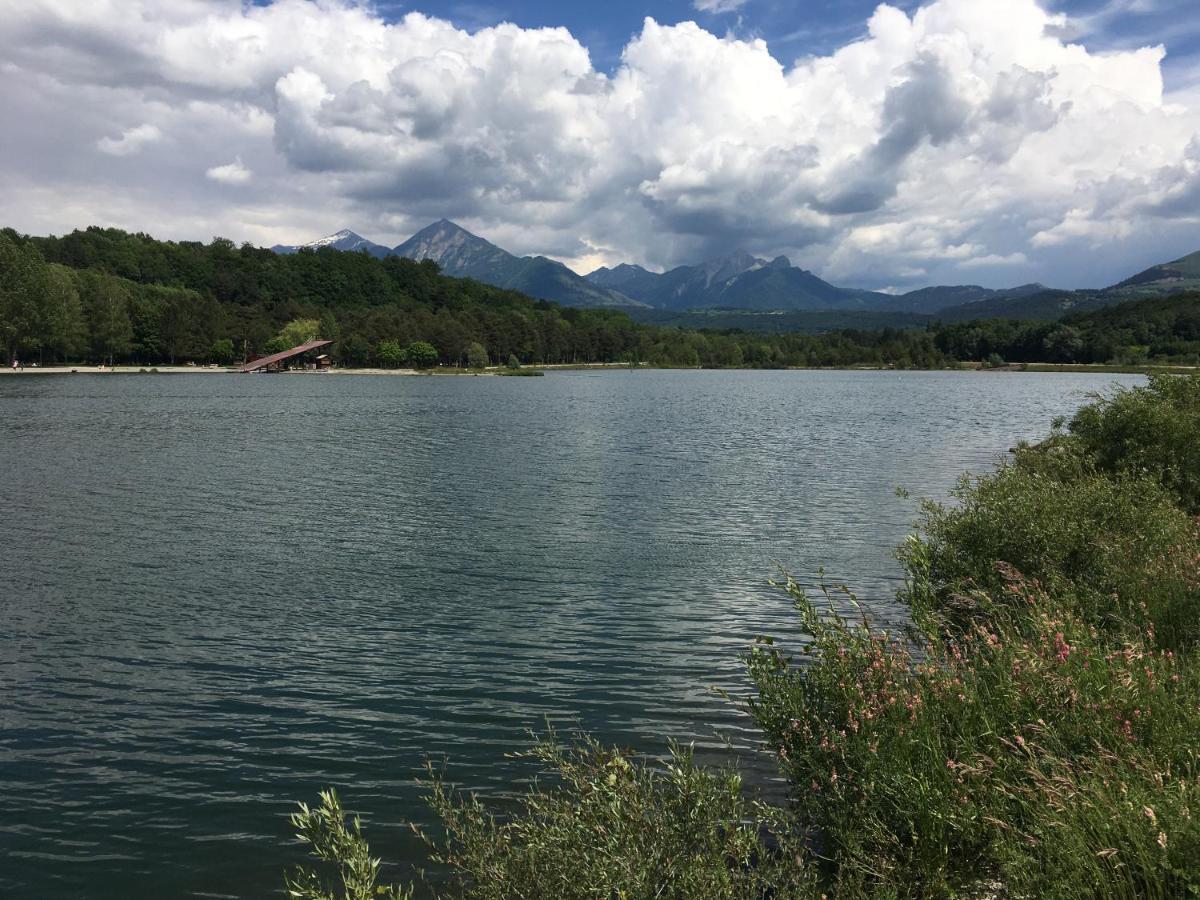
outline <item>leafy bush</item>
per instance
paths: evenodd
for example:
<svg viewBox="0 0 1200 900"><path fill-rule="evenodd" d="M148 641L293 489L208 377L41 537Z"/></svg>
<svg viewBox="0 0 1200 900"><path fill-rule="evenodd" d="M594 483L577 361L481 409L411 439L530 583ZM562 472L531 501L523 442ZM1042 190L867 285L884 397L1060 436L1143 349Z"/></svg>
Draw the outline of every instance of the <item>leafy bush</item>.
<svg viewBox="0 0 1200 900"><path fill-rule="evenodd" d="M466 353L467 367L476 370L481 370L485 368L491 363L486 348L481 344L473 341L468 347Z"/></svg>
<svg viewBox="0 0 1200 900"><path fill-rule="evenodd" d="M437 364L438 358L438 350L431 344L424 341L414 341L405 348L404 355L408 364L417 369L425 369L430 368Z"/></svg>
<svg viewBox="0 0 1200 900"><path fill-rule="evenodd" d="M235 349L232 340L224 338L213 342L210 351L210 356L213 361L220 364L227 364L234 359Z"/></svg>
<svg viewBox="0 0 1200 900"><path fill-rule="evenodd" d="M1062 896L1073 896L1081 872L1106 873L1169 897L1200 884L1200 857L1188 856L1200 836L1200 824L1190 818L1188 802L1199 791L1193 735L1200 733L1200 669L1193 660L1154 646L1153 630L1121 643L1057 605L1042 589L1007 568L1007 590L1023 613L966 630L947 641L935 633L910 644L832 611L823 614L792 582L788 585L812 639L803 649L806 664L798 666L768 643L755 648L748 661L757 693L750 706L795 790L795 816L815 829L828 880L843 894L889 892L906 896L953 896L992 881L1029 890L1016 896L1049 896L1037 880L1050 864L1060 867ZM1143 807L1162 810L1164 838L1141 821ZM1111 896L1148 896L1139 889ZM1145 798L1132 808L1129 797Z"/></svg>
<svg viewBox="0 0 1200 900"><path fill-rule="evenodd" d="M379 342L375 348L375 356L380 366L387 368L400 368L406 361L406 355L404 349L395 341L385 340Z"/></svg>
<svg viewBox="0 0 1200 900"><path fill-rule="evenodd" d="M552 733L519 757L535 760L552 772L556 786L535 785L521 798L518 812L502 817L488 808L475 796L456 796L436 774L431 783L430 803L446 827L443 840L424 835L432 859L448 868L453 878L444 895L479 900L495 898L626 898L632 900L659 898L782 898L812 896L813 878L801 861L803 850L784 813L744 799L740 776L731 770L712 772L696 766L689 750L672 745L669 758L661 764L640 760L628 751L606 748L586 736L566 747ZM370 858L357 824L346 829L335 795L326 791L320 811L304 809L293 819L317 856L340 863L346 883L363 892L376 883L378 862ZM303 869L288 878L289 890L305 900L322 900L332 894L294 892L320 880L315 873ZM346 889L348 900L369 896Z"/></svg>
<svg viewBox="0 0 1200 900"><path fill-rule="evenodd" d="M341 883L340 896L346 900L373 900L378 897L387 900L410 900L412 891L395 886L382 886L378 884L380 860L372 857L356 816L349 826L335 790L321 791L319 807L311 808L301 802L299 811L290 817L299 839L310 845L312 855L338 869ZM299 868L284 878L288 895L299 900L335 900L340 894L314 870Z"/></svg>
<svg viewBox="0 0 1200 900"><path fill-rule="evenodd" d="M933 615L956 627L1012 607L1012 599L995 565L1000 561L1046 587L1061 603L1068 604L1088 622L1107 629L1121 628L1145 606L1161 637L1174 645L1200 637L1200 589L1200 534L1194 521L1174 505L1171 495L1149 477L1107 477L1094 471L1088 462L1068 454L1048 459L1027 450L992 476L960 483L953 506L925 505L920 537L911 538L900 553L911 578L905 597L917 616Z"/></svg>
<svg viewBox="0 0 1200 900"><path fill-rule="evenodd" d="M1145 474L1159 481L1178 495L1184 508L1194 515L1200 514L1200 378L1152 375L1147 386L1124 390L1082 408L1069 423L1069 431L1083 452L1093 459L1101 470L1108 472Z"/></svg>
<svg viewBox="0 0 1200 900"><path fill-rule="evenodd" d="M638 760L628 751L606 748L586 736L567 748L550 736L524 755L548 767L559 783L549 790L536 786L521 799L521 812L502 822L474 797L455 798L435 779L431 802L448 829L446 842L432 845L434 859L453 868L460 875L458 886L463 897L647 898L662 897L750 898L794 896L808 884L807 871L799 862L801 851L782 813L744 800L740 776L730 770L710 772L696 766L689 751L674 745L663 765ZM773 835L774 848L762 841L764 830Z"/></svg>
<svg viewBox="0 0 1200 900"><path fill-rule="evenodd" d="M275 340L286 350L317 338L320 333L321 325L317 319L297 318L287 323L279 333Z"/></svg>

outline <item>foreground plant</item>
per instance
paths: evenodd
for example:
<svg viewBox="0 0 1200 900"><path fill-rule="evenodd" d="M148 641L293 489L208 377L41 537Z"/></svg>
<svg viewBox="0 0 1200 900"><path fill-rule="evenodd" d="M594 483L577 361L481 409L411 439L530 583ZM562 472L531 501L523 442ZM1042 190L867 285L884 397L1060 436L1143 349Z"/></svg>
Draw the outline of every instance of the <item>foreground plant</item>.
<svg viewBox="0 0 1200 900"><path fill-rule="evenodd" d="M490 900L504 898L621 898L627 900L662 898L797 898L813 896L814 876L804 864L804 848L786 813L746 799L740 776L731 769L714 771L697 766L690 750L674 744L663 761L641 759L629 751L606 747L585 735L566 745L552 732L516 757L538 763L554 780L550 785L535 783L504 816L487 807L477 796L455 794L435 771L431 775L429 803L444 824L444 837L436 839L422 832L432 860L450 872L449 884L438 889L443 896ZM326 794L316 833L335 837L319 841L302 832L317 852L332 848L329 858L349 865L353 884L363 891L374 884L378 863L369 859L357 825L341 831L326 824L342 815L332 791ZM323 900L331 894L293 892L293 896ZM318 812L305 810L296 819L307 824ZM288 885L309 883L292 876ZM348 890L347 898L368 897Z"/></svg>
<svg viewBox="0 0 1200 900"><path fill-rule="evenodd" d="M1025 607L1027 619L994 620L948 639L903 640L812 602L793 581L787 584L811 636L799 665L765 642L748 659L757 692L750 706L794 788L795 814L815 829L826 876L838 893L954 896L992 880L1026 896L1178 896L1200 886L1200 822L1190 816L1197 795L1195 735L1200 733L1200 667L1169 650L1156 648L1152 628L1135 640L1114 640L1058 604L1041 589L1002 565L1011 602ZM1079 876L1092 873L1106 888L1079 893ZM1052 892L1044 873L1049 865L1060 866L1059 890ZM1150 830L1143 808L1156 809L1161 829Z"/></svg>
<svg viewBox="0 0 1200 900"><path fill-rule="evenodd" d="M368 844L362 834L361 823L357 815L349 825L336 792L330 789L320 792L320 805L313 809L300 802L298 811L289 818L299 839L309 845L311 854L337 870L341 884L340 890L334 887L314 870L301 867L284 877L288 896L302 900L370 900L410 900L412 891L395 886L378 885L380 860L371 856Z"/></svg>

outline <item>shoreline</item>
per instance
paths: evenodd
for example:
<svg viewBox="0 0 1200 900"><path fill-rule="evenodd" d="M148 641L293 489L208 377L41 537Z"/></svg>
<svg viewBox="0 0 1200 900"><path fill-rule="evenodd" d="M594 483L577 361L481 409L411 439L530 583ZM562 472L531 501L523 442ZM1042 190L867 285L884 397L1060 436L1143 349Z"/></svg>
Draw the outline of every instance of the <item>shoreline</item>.
<svg viewBox="0 0 1200 900"><path fill-rule="evenodd" d="M1128 365L1088 364L1021 363L989 368L977 363L963 363L955 368L899 369L888 366L789 367L774 369L761 369L746 367L712 368L706 371L849 371L918 372L1034 373L1041 374L1065 373L1124 374L1189 374L1200 371L1200 366L1161 364ZM0 369L0 376L85 374L94 375L243 375L238 367L173 365L145 366L126 365L108 366L80 365L31 366L16 370L6 367ZM348 375L423 377L446 376L505 376L508 371L503 367L490 367L479 371L447 367L422 370L408 368L388 369L373 367L354 368L347 367L322 370L291 370L272 374L295 375ZM529 372L588 370L613 370L682 371L705 370L701 367L680 367L641 365L633 368L626 363L571 363L567 364L532 364L524 366L518 371Z"/></svg>

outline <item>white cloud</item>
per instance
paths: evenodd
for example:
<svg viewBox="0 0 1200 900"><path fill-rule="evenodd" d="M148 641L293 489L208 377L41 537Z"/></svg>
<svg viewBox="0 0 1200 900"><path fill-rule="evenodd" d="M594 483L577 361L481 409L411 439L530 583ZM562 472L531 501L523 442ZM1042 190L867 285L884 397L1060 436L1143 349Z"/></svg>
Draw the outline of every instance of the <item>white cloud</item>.
<svg viewBox="0 0 1200 900"><path fill-rule="evenodd" d="M999 266L1022 266L1028 263L1025 253L1017 252L1007 255L991 254L984 256L973 257L965 260L959 264L962 269L985 268Z"/></svg>
<svg viewBox="0 0 1200 900"><path fill-rule="evenodd" d="M1161 47L1097 53L1062 38L1065 21L1031 0L934 0L911 15L884 4L869 19L866 37L825 56L784 65L763 41L719 37L690 22L666 27L648 18L611 76L593 69L587 49L565 29L522 29L508 23L470 33L416 12L390 24L352 0L278 0L264 7L233 0L21 0L0 0L0 52L8 87L0 97L0 116L35 125L11 137L0 185L13 226L31 231L59 231L99 221L176 237L296 242L347 224L379 241L394 242L441 215L455 219L516 252L544 252L582 265L625 260L664 267L742 246L762 255L784 254L827 277L867 286L984 277L1066 284L1098 282L1200 241L1200 94L1164 96ZM94 153L140 154L137 170ZM111 121L144 123L113 138ZM236 194L214 188L213 181L242 187Z"/></svg>
<svg viewBox="0 0 1200 900"><path fill-rule="evenodd" d="M96 146L104 153L114 156L126 156L136 154L147 144L159 141L163 138L160 130L152 124L143 124L122 132L121 137L115 138L106 136L101 138L96 142Z"/></svg>
<svg viewBox="0 0 1200 900"><path fill-rule="evenodd" d="M244 166L239 156L233 162L207 169L205 174L208 179L230 185L241 185L250 181L253 173Z"/></svg>
<svg viewBox="0 0 1200 900"><path fill-rule="evenodd" d="M713 14L721 14L734 11L746 5L749 0L694 0L692 7L698 11Z"/></svg>

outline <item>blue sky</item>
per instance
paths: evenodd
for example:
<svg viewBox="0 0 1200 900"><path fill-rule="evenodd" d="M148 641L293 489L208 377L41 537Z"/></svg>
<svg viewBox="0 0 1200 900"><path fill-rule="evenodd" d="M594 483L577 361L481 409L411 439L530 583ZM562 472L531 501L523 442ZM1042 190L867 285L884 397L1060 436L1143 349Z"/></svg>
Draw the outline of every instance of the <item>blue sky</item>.
<svg viewBox="0 0 1200 900"><path fill-rule="evenodd" d="M878 3L873 0L712 0L710 4L736 6L732 10L712 12L697 8L691 0L662 0L650 3L610 0L605 2L565 3L548 0L425 0L411 3L381 0L374 5L385 18L394 20L413 10L451 20L464 29L473 30L507 21L526 27L566 27L589 49L595 67L611 72L619 62L621 51L649 15L665 25L692 19L712 32L765 39L777 59L786 64L807 55L824 55L865 34L865 24ZM1168 89L1194 83L1200 63L1200 0L1049 0L1045 8L1071 16L1082 29L1074 36L1095 50L1130 49L1149 44L1165 43L1169 51L1164 70ZM891 0L890 4L910 12L920 5L919 0Z"/></svg>

